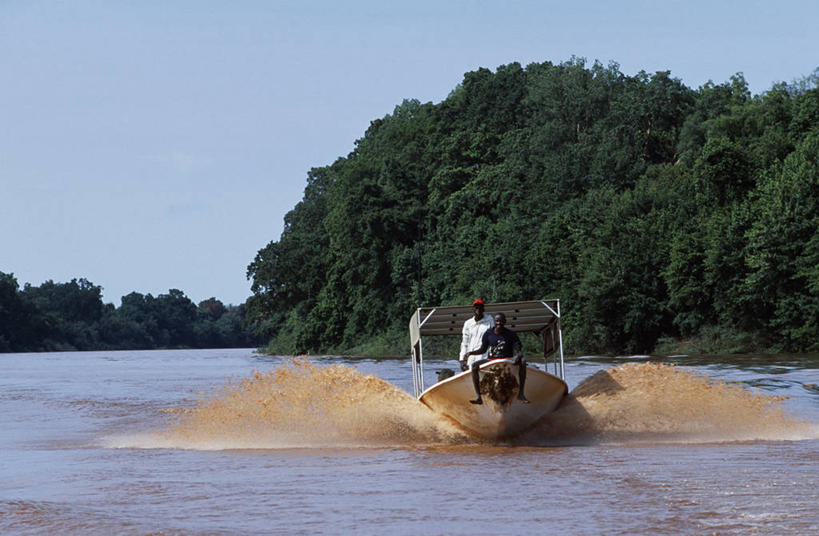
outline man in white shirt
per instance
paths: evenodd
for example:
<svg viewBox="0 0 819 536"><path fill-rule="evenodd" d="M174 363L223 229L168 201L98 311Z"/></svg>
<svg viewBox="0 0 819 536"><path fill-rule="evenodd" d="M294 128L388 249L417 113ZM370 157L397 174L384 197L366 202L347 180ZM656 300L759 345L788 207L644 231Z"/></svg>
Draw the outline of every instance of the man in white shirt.
<svg viewBox="0 0 819 536"><path fill-rule="evenodd" d="M482 354L468 356L468 361L466 354L475 350L481 348L483 334L494 327L494 321L492 316L484 314L484 303L482 299L478 298L473 303L474 316L466 320L462 329L462 341L460 350L459 361L462 371L467 370L473 362L488 358L487 351Z"/></svg>

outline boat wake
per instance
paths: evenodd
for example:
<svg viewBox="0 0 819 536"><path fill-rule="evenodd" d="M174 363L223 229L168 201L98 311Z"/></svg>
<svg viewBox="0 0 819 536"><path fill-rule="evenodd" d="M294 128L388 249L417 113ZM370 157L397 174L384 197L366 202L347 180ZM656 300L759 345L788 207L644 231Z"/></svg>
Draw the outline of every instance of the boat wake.
<svg viewBox="0 0 819 536"><path fill-rule="evenodd" d="M297 359L269 372L256 372L251 378L229 383L211 398L200 400L194 407L169 409L172 420L165 429L154 433L109 438L106 446L133 448L230 449L259 449L351 447L396 447L486 444L431 411L404 391L383 380L343 365L321 366ZM594 374L579 384L556 410L509 444L530 446L620 442L706 442L813 439L819 437L816 425L800 421L785 414L781 407L782 398L762 394L665 364L626 364Z"/></svg>
<svg viewBox="0 0 819 536"><path fill-rule="evenodd" d="M211 398L200 400L193 408L173 408L167 411L176 417L168 428L156 433L116 438L114 446L144 448L231 449L253 449L321 447L384 447L400 445L427 445L459 443L470 439L454 425L441 419L403 390L373 375L366 375L351 367L341 365L319 366L303 359L296 359L268 372L255 372L252 377L236 382L230 382Z"/></svg>
<svg viewBox="0 0 819 536"><path fill-rule="evenodd" d="M731 384L670 365L647 362L626 364L596 373L579 384L555 412L547 416L517 441L532 444L561 441L626 442L658 442L691 443L765 440L798 440L819 438L817 425L795 419L784 412L780 403L786 398L751 391L738 384Z"/></svg>

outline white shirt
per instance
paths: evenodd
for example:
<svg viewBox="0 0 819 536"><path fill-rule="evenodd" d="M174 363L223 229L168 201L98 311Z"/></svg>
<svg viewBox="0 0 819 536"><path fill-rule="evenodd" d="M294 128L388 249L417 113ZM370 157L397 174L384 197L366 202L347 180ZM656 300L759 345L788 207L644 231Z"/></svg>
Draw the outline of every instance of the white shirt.
<svg viewBox="0 0 819 536"><path fill-rule="evenodd" d="M494 319L489 315L484 313L481 319L477 321L473 316L466 320L462 329L462 339L459 360L463 362L465 354L469 351L477 350L481 347L483 334L488 330L494 328ZM475 361L488 358L488 348L487 351L480 355L470 355L467 362L469 366Z"/></svg>

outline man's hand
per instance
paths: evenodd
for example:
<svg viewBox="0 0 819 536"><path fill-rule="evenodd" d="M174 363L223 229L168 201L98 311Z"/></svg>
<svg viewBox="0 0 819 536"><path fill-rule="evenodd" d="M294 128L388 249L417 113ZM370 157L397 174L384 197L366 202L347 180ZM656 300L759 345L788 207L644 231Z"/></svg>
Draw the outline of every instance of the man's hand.
<svg viewBox="0 0 819 536"><path fill-rule="evenodd" d="M523 359L523 355L521 354L520 354L516 356L513 362L513 364L518 365L520 365Z"/></svg>
<svg viewBox="0 0 819 536"><path fill-rule="evenodd" d="M462 371L466 371L468 367L466 358L464 359L459 361L460 365Z"/></svg>

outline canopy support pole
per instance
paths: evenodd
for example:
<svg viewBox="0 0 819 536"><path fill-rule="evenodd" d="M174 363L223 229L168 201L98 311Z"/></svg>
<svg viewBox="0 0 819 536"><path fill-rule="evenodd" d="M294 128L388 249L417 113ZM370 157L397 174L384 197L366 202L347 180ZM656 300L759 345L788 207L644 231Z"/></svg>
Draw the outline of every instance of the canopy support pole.
<svg viewBox="0 0 819 536"><path fill-rule="evenodd" d="M558 300L557 305L557 323L559 343L559 350L560 368L558 376L565 381L564 357L563 348L562 330L560 322L560 304Z"/></svg>
<svg viewBox="0 0 819 536"><path fill-rule="evenodd" d="M424 382L423 359L422 338L420 336L413 346L411 358L412 363L413 381L413 387L414 395L417 399L424 390ZM432 313L427 316L424 321L420 321L421 308L416 311L416 316L415 320L418 321L419 328L423 325Z"/></svg>

